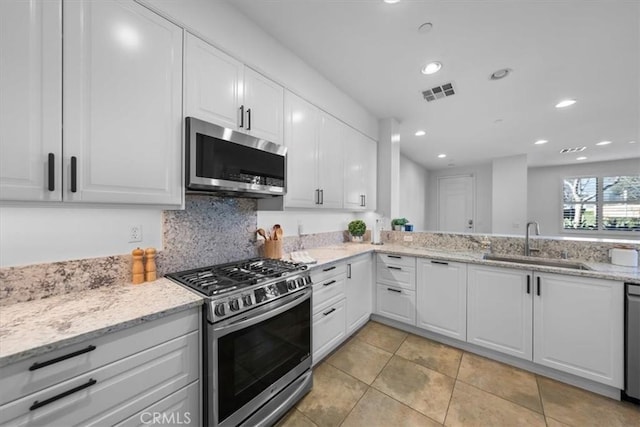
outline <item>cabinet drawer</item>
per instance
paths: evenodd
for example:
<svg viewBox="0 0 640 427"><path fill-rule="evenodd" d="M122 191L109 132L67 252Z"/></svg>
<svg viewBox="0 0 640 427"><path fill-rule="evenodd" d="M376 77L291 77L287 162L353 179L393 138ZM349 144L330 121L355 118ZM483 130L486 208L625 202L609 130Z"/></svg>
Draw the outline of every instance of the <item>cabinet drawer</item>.
<svg viewBox="0 0 640 427"><path fill-rule="evenodd" d="M159 345L95 370L90 371L2 406L0 412L0 424L7 423L19 425L111 425L143 409L164 397L172 391L184 387L199 378L199 333L195 331L188 334ZM37 402L44 404L38 408ZM76 391L65 395L76 388Z"/></svg>
<svg viewBox="0 0 640 427"><path fill-rule="evenodd" d="M343 299L327 307L313 316L313 322L312 331L313 341L312 345L313 351L313 365L317 363L342 342L346 333L346 321L345 300Z"/></svg>
<svg viewBox="0 0 640 427"><path fill-rule="evenodd" d="M410 290L415 290L416 279L415 268L400 266L378 264L376 271L376 281L379 283L392 286L399 287Z"/></svg>
<svg viewBox="0 0 640 427"><path fill-rule="evenodd" d="M376 310L377 314L408 324L415 325L416 319L415 292L409 290L378 284L376 298Z"/></svg>
<svg viewBox="0 0 640 427"><path fill-rule="evenodd" d="M310 275L313 283L316 284L327 280L336 276L342 276L346 275L346 263L340 261L340 263L318 267L310 271Z"/></svg>
<svg viewBox="0 0 640 427"><path fill-rule="evenodd" d="M185 311L150 322L146 322L137 326L90 340L28 359L0 368L0 404L6 403L82 374L190 332L199 330L200 320L200 308ZM92 345L95 349L59 361L48 365L45 363L71 355L76 352L89 350ZM41 364L47 365L40 368Z"/></svg>
<svg viewBox="0 0 640 427"><path fill-rule="evenodd" d="M416 257L388 254L380 253L377 256L377 265L391 265L395 266L415 268L416 262Z"/></svg>
<svg viewBox="0 0 640 427"><path fill-rule="evenodd" d="M326 304L331 300L337 298L339 299L344 298L345 293L346 279L342 276L328 279L314 284L313 289L312 301L313 303L313 313L315 314L318 310L323 309Z"/></svg>

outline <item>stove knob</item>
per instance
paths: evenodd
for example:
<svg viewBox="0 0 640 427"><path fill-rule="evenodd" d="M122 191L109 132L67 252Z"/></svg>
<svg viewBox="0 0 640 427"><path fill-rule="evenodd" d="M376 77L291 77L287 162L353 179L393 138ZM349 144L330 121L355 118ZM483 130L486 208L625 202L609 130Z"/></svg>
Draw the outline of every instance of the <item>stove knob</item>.
<svg viewBox="0 0 640 427"><path fill-rule="evenodd" d="M240 308L238 299L234 299L229 301L229 307L231 311L238 311L239 309Z"/></svg>
<svg viewBox="0 0 640 427"><path fill-rule="evenodd" d="M218 304L215 306L214 313L218 316L223 316L225 315L225 311L224 304Z"/></svg>
<svg viewBox="0 0 640 427"><path fill-rule="evenodd" d="M310 284L312 283L311 278L310 276L305 276L303 279L303 283L306 284Z"/></svg>
<svg viewBox="0 0 640 427"><path fill-rule="evenodd" d="M294 290L297 286L297 280L294 279L287 282L287 286L289 290Z"/></svg>
<svg viewBox="0 0 640 427"><path fill-rule="evenodd" d="M245 295L242 297L243 305L246 306L251 306L253 303L250 295Z"/></svg>
<svg viewBox="0 0 640 427"><path fill-rule="evenodd" d="M302 278L298 279L298 287L304 287L305 285L305 278Z"/></svg>

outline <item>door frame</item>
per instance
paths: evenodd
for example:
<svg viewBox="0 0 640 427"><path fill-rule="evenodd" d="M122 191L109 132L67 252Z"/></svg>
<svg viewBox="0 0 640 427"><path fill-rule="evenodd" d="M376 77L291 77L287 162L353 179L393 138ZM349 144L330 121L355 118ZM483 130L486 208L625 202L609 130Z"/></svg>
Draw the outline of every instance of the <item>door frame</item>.
<svg viewBox="0 0 640 427"><path fill-rule="evenodd" d="M436 207L437 229L438 231L442 231L441 228L440 207L441 185L441 181L446 179L459 178L471 178L472 187L471 190L471 209L473 224L473 228L469 233L475 233L477 224L476 199L476 179L475 174L472 173L468 174L461 174L445 176L441 176L437 177L436 200Z"/></svg>

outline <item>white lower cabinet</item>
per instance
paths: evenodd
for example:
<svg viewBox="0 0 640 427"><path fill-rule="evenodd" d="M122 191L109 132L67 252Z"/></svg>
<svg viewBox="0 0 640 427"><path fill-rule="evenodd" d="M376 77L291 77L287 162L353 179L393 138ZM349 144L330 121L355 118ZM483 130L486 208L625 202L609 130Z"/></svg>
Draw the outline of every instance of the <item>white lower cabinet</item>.
<svg viewBox="0 0 640 427"><path fill-rule="evenodd" d="M416 323L418 327L460 340L465 341L467 336L467 265L463 263L447 261L424 259L419 259L417 263L416 292L416 306L417 316Z"/></svg>
<svg viewBox="0 0 640 427"><path fill-rule="evenodd" d="M320 361L342 342L346 336L346 318L345 301L343 297L326 306L313 315L313 322L312 326L313 330L313 341L312 345L313 351L313 364L315 365Z"/></svg>
<svg viewBox="0 0 640 427"><path fill-rule="evenodd" d="M200 417L200 313L197 308L95 339L66 349L58 350L0 368L0 425L24 426L47 425L113 425L128 419L131 423L144 424L144 420L134 418L135 414L140 414L174 394L191 386L195 388L188 392L196 398L189 403L190 425L199 425ZM186 415L168 414L157 408L156 412L175 417ZM168 410L181 407L169 405Z"/></svg>
<svg viewBox="0 0 640 427"><path fill-rule="evenodd" d="M376 313L382 316L415 326L416 313L415 296L415 292L398 287L393 287L389 285L377 284L376 301Z"/></svg>
<svg viewBox="0 0 640 427"><path fill-rule="evenodd" d="M362 326L368 321L372 311L372 259L371 254L366 254L349 260L347 264L346 295L346 307L347 333L349 335Z"/></svg>

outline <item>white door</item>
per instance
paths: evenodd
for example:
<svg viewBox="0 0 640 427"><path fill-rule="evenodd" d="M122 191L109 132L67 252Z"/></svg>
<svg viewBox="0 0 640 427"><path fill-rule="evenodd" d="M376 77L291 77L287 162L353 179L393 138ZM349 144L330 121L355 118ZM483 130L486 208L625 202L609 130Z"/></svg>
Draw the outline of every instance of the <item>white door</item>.
<svg viewBox="0 0 640 427"><path fill-rule="evenodd" d="M172 205L180 205L183 197L182 176L182 29L133 1L84 1L66 2L63 10L65 30L64 43L64 96L63 111L65 124L63 129L65 198L70 201Z"/></svg>
<svg viewBox="0 0 640 427"><path fill-rule="evenodd" d="M61 186L62 144L61 138L62 122L62 42L61 1L46 1L2 0L0 6L0 200L60 201L62 196Z"/></svg>
<svg viewBox="0 0 640 427"><path fill-rule="evenodd" d="M349 335L358 328L364 325L369 319L372 309L372 295L373 291L372 278L372 259L370 254L352 259L347 265L346 298L347 309L346 313L347 321L347 334Z"/></svg>
<svg viewBox="0 0 640 427"><path fill-rule="evenodd" d="M246 131L256 137L264 139L281 145L283 141L283 120L284 88L271 80L245 66L244 77L244 102L243 100L245 118L243 131Z"/></svg>
<svg viewBox="0 0 640 427"><path fill-rule="evenodd" d="M185 37L185 116L190 116L231 129L236 129L239 123L239 108L240 104L239 93L242 86L243 70L243 64L200 39L186 32Z"/></svg>
<svg viewBox="0 0 640 427"><path fill-rule="evenodd" d="M416 320L415 292L405 289L381 284L377 284L376 303L376 313L382 316L415 326Z"/></svg>
<svg viewBox="0 0 640 427"><path fill-rule="evenodd" d="M315 313L312 320L312 360L314 365L320 361L340 343L344 338L346 333L345 300L340 298L340 300Z"/></svg>
<svg viewBox="0 0 640 427"><path fill-rule="evenodd" d="M467 265L463 263L437 260L419 259L417 265L416 301L417 313L417 326L427 330L464 341L466 340L467 302Z"/></svg>
<svg viewBox="0 0 640 427"><path fill-rule="evenodd" d="M343 205L344 182L343 171L343 126L338 120L321 111L318 135L318 186L321 192L320 197L320 207L326 208L341 209Z"/></svg>
<svg viewBox="0 0 640 427"><path fill-rule="evenodd" d="M528 271L472 265L468 265L467 326L467 341L471 343L528 360L532 360L532 309L532 273Z"/></svg>
<svg viewBox="0 0 640 427"><path fill-rule="evenodd" d="M364 208L369 211L375 211L377 207L377 142L363 136L363 145L365 161L364 167L365 187Z"/></svg>
<svg viewBox="0 0 640 427"><path fill-rule="evenodd" d="M438 177L438 230L445 232L473 232L475 228L474 201L474 176L454 176L450 177Z"/></svg>
<svg viewBox="0 0 640 427"><path fill-rule="evenodd" d="M536 288L534 300L534 362L617 388L623 388L624 361L623 357L624 283L614 281L546 273L536 273Z"/></svg>
<svg viewBox="0 0 640 427"><path fill-rule="evenodd" d="M363 196L366 192L365 175L365 166L364 162L368 159L364 151L367 147L363 145L363 138L361 134L346 125L344 129L344 201L344 208L352 210L364 210Z"/></svg>
<svg viewBox="0 0 640 427"><path fill-rule="evenodd" d="M317 178L318 174L317 165L317 134L319 115L317 108L288 91L285 97L285 145L287 149L287 193L285 197L285 203L287 207L316 207L318 200L318 193Z"/></svg>

